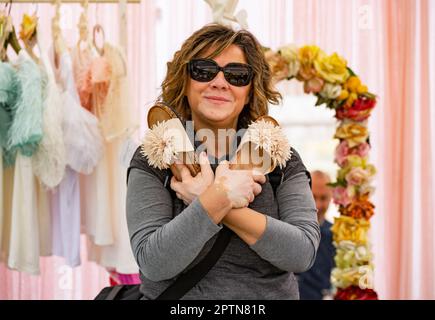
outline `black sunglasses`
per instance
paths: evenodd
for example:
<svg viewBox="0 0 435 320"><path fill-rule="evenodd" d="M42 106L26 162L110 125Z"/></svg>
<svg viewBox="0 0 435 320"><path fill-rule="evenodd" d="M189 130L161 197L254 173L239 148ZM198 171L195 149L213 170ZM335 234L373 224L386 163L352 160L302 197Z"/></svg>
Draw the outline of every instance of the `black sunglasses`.
<svg viewBox="0 0 435 320"><path fill-rule="evenodd" d="M196 81L203 82L208 82L214 79L219 72L222 71L227 82L235 86L239 86L239 87L248 85L252 79L253 73L251 66L241 63L230 63L223 67L220 67L214 60L208 59L192 59L188 64L188 68L191 78Z"/></svg>

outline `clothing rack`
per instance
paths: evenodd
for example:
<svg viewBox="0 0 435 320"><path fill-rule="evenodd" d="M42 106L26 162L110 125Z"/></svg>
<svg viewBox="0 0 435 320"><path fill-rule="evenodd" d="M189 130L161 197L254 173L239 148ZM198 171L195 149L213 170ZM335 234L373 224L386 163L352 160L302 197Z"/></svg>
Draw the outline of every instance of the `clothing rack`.
<svg viewBox="0 0 435 320"><path fill-rule="evenodd" d="M34 4L39 3L50 3L54 4L54 0L13 0L11 4L24 3ZM89 3L118 3L121 1L117 0L88 0ZM62 0L61 2L62 4L73 3L81 3L84 1L82 0ZM142 0L126 0L127 3L135 4L139 4ZM11 1L7 0L0 0L0 3L8 3Z"/></svg>

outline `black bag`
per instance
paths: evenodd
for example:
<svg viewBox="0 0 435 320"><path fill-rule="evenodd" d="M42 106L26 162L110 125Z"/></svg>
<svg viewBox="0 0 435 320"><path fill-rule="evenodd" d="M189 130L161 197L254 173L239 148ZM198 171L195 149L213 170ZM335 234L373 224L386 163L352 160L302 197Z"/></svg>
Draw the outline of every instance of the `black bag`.
<svg viewBox="0 0 435 320"><path fill-rule="evenodd" d="M179 277L166 289L155 299L157 300L177 300L181 298L202 279L215 264L223 253L230 240L232 232L231 230L224 226L220 232L214 244L208 254L197 264L188 271ZM94 300L140 300L143 296L139 289L140 285L118 285L110 287L105 287L97 296Z"/></svg>

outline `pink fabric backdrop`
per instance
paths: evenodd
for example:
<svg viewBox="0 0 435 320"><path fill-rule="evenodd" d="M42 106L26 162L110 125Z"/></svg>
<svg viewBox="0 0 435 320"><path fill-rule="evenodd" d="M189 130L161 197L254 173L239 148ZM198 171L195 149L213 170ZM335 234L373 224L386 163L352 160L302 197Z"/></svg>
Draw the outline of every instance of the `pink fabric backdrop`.
<svg viewBox="0 0 435 320"><path fill-rule="evenodd" d="M371 159L378 169L375 184L377 190L373 199L377 209L372 221L371 239L375 256L375 287L382 299L435 299L435 246L434 227L435 102L435 3L428 0L325 0L285 1L240 0L238 9L247 9L249 27L263 44L274 48L290 42L300 45L316 44L329 53L336 51L347 59L350 66L380 99L369 124L372 146ZM162 63L168 60L186 37L202 25L211 21L211 15L205 2L196 0L171 1L149 0L137 5L128 5L128 54L132 95L142 121L142 130L146 125L145 116L149 105L156 97L163 70ZM84 262L82 266L73 270L71 278L59 258L41 258L42 276L34 277L7 270L0 264L0 299L90 299L108 282L106 271L93 264ZM96 5L90 4L90 25L97 19L105 27L107 39L117 42L117 5L99 5L99 15L95 14ZM77 39L76 25L81 11L79 5L67 5L72 29L66 32L73 44ZM38 5L41 25L49 32L49 23L53 13L51 5ZM14 4L13 11L16 26L23 12L32 12L32 5Z"/></svg>
<svg viewBox="0 0 435 320"><path fill-rule="evenodd" d="M34 276L7 269L4 264L0 262L0 299L93 299L103 287L109 285L109 274L105 269L92 262L87 262L86 243L83 237L81 254L82 266L72 269L64 264L63 258L57 257L42 257L40 261L41 271L41 276ZM129 4L127 8L128 34L127 60L128 64L130 89L132 101L136 107L139 119L144 119L147 111L143 106L145 101L152 101L157 94L155 82L154 61L154 44L155 8L153 1L142 1L141 4ZM118 4L96 4L90 3L88 10L89 25L92 33L92 28L96 22L103 26L106 40L114 44L119 44L118 23ZM40 34L47 45L51 45L51 19L54 15L54 7L50 4L25 4L13 3L11 14L17 33L24 13L32 14L36 9L39 21ZM79 4L63 4L61 8L61 20L63 33L69 45L76 45L78 38L78 30L77 25L82 10ZM139 139L139 133L144 130L139 130L135 137Z"/></svg>
<svg viewBox="0 0 435 320"><path fill-rule="evenodd" d="M377 190L374 196L375 215L372 219L372 243L375 256L375 286L382 299L435 299L435 271L434 210L435 189L434 184L434 133L435 129L434 82L434 30L432 21L435 16L434 1L388 0L355 0L351 1L331 0L309 0L305 1L294 1L294 24L295 44L314 43L329 52L336 51L346 57L350 66L379 98L379 102L370 120L372 150L371 159L378 169L375 185Z"/></svg>

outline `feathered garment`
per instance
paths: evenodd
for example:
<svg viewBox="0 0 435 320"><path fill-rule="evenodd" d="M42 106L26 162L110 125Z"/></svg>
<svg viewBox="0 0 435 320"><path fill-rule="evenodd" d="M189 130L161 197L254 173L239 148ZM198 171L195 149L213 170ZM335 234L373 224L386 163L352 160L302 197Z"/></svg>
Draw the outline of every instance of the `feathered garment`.
<svg viewBox="0 0 435 320"><path fill-rule="evenodd" d="M10 151L19 150L25 156L31 157L36 150L43 135L42 127L43 99L42 91L44 86L43 79L40 68L36 64L23 49L19 54L17 64L17 76L21 84L21 94L18 98L14 117L10 129L7 144Z"/></svg>
<svg viewBox="0 0 435 320"><path fill-rule="evenodd" d="M56 83L55 77L47 56L41 49L41 57L43 70L43 74L47 81L44 94L43 127L43 137L36 152L32 158L33 169L35 174L46 187L53 188L60 183L64 175L66 163L66 155L62 129L63 111L61 93Z"/></svg>
<svg viewBox="0 0 435 320"><path fill-rule="evenodd" d="M0 62L0 146L3 150L3 157L4 165L7 166L12 165L14 161L14 152L11 152L8 148L9 132L15 112L18 100L21 95L21 86L15 70L9 63Z"/></svg>

